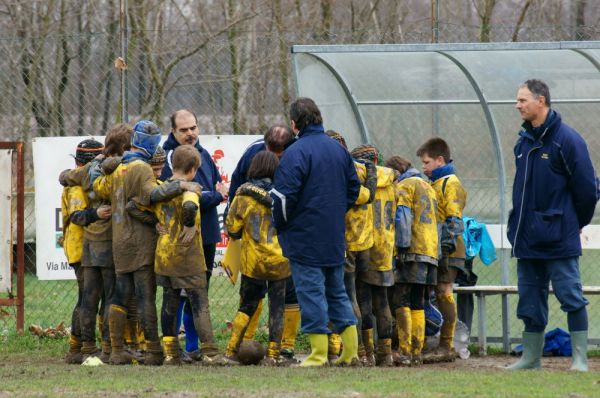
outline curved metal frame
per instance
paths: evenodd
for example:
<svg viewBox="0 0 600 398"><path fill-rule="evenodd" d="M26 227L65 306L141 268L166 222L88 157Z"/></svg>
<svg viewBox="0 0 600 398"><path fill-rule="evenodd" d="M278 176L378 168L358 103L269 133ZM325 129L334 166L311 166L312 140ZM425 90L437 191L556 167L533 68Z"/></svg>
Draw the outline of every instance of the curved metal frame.
<svg viewBox="0 0 600 398"><path fill-rule="evenodd" d="M307 53L314 57L324 64L336 78L343 89L351 106L364 139L369 142L368 130L359 106L382 105L413 105L421 103L428 103L435 105L446 103L476 103L476 101L438 101L357 101L351 92L348 83L327 61L315 54L324 53L377 52L435 52L447 58L457 66L469 81L479 100L487 122L495 152L499 178L498 191L499 189L502 232L504 236L504 228L508 215L506 199L506 172L501 142L496 123L490 104L511 104L514 100L494 100L488 101L479 84L466 66L454 56L447 52L454 51L533 50L554 50L561 49L570 50L584 57L600 72L600 60L585 51L587 49L600 49L600 41L587 42L520 43L484 43L437 44L391 45L345 45L323 46L292 46L291 53ZM508 296L503 294L502 300L503 326L503 348L507 353L510 349L510 335L508 309ZM508 255L507 250L500 250L502 269L502 284L509 285ZM583 99L571 99L558 100L554 102L575 103L598 103L600 99L591 98ZM500 249L505 249L502 242ZM484 327L480 321L479 328Z"/></svg>
<svg viewBox="0 0 600 398"><path fill-rule="evenodd" d="M589 54L583 49L571 49L571 50L587 59L588 61L594 65L599 72L600 70L600 62L593 56Z"/></svg>
<svg viewBox="0 0 600 398"><path fill-rule="evenodd" d="M314 54L308 54L316 59L326 67L334 76L343 90L355 116L357 124L361 134L364 143L370 143L370 136L366 125L362 113L359 108L356 100L350 89L349 85L343 77L337 71L332 65L322 58Z"/></svg>
<svg viewBox="0 0 600 398"><path fill-rule="evenodd" d="M455 57L443 51L438 51L439 54L444 56L456 65L463 73L470 83L480 102L488 125L495 151L497 164L499 175L499 183L498 188L499 192L501 219L501 236L504 236L504 227L508 218L508 214L505 197L506 193L506 174L501 144L494 117L484 93L474 77L466 67ZM508 311L508 296L503 294L502 298L503 326L503 347L505 352L510 352L510 343L509 332L510 334ZM501 240L500 255L502 270L502 283L507 286L509 282L508 256ZM480 335L485 335L485 325L480 318L478 327ZM481 352L485 353L486 347L480 346ZM482 340L478 344L486 344Z"/></svg>

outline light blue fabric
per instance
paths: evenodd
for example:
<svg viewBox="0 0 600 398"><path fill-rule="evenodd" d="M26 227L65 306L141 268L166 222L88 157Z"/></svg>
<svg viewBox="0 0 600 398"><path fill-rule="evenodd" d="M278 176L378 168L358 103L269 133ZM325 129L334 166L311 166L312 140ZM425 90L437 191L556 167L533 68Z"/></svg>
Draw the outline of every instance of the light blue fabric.
<svg viewBox="0 0 600 398"><path fill-rule="evenodd" d="M412 231L413 215L411 209L405 206L398 206L396 210L395 219L395 246L401 248L410 248L411 244L412 236Z"/></svg>
<svg viewBox="0 0 600 398"><path fill-rule="evenodd" d="M485 224L477 222L474 218L466 217L462 218L464 226L463 237L465 243L466 255L466 259L471 259L478 255L485 265L489 265L497 259L496 254L496 249L489 235Z"/></svg>

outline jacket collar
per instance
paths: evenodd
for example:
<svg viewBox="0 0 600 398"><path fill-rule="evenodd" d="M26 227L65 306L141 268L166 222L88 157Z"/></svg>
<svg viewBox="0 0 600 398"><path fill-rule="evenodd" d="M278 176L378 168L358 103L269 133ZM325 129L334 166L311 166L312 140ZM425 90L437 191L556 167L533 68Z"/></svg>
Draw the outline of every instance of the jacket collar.
<svg viewBox="0 0 600 398"><path fill-rule="evenodd" d="M401 181L407 178L413 177L416 176L422 178L423 178L423 176L416 168L412 167L406 171L400 175L399 174L398 180Z"/></svg>
<svg viewBox="0 0 600 398"><path fill-rule="evenodd" d="M322 124L311 124L304 126L300 131L298 135L299 139L300 138L310 135L313 135L317 134L324 133L324 129Z"/></svg>
<svg viewBox="0 0 600 398"><path fill-rule="evenodd" d="M181 146L180 145L175 138L172 132L171 132L163 145L163 149L166 151L173 150L179 146ZM199 139L194 146L201 154L204 150L204 149L201 145L200 146Z"/></svg>
<svg viewBox="0 0 600 398"><path fill-rule="evenodd" d="M150 159L145 152L126 151L123 155L122 159L122 163L126 164L132 162L136 160L141 160L147 163L149 163L149 159Z"/></svg>
<svg viewBox="0 0 600 398"><path fill-rule="evenodd" d="M250 179L248 182L261 188L265 190L266 191L270 191L272 187L272 182L271 178L263 178L259 179Z"/></svg>
<svg viewBox="0 0 600 398"><path fill-rule="evenodd" d="M532 122L526 121L522 124L522 128L519 132L519 135L532 141L535 141L542 138L547 136L553 131L555 127L559 125L561 118L559 113L551 109L550 110L543 124L534 128L531 123Z"/></svg>
<svg viewBox="0 0 600 398"><path fill-rule="evenodd" d="M433 182L441 178L455 173L454 165L453 160L450 160L447 164L436 169L432 170L431 181Z"/></svg>

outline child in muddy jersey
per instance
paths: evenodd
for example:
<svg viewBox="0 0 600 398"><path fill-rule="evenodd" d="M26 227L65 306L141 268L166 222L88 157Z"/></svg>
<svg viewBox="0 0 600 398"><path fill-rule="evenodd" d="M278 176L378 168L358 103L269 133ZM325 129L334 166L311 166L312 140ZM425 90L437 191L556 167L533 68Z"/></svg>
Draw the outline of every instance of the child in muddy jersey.
<svg viewBox="0 0 600 398"><path fill-rule="evenodd" d="M231 239L242 239L241 266L240 306L233 321L232 335L227 346L226 357L231 364L237 364L236 355L252 316L255 312L260 300L268 293L269 311L269 340L266 357L262 361L262 365L275 366L287 363L280 355L280 345L282 338L286 280L291 274L288 260L284 257L272 222L270 190L272 186L272 179L279 163L277 156L269 151L261 151L253 158L247 174L248 182L240 186L232 203L226 221L227 230Z"/></svg>

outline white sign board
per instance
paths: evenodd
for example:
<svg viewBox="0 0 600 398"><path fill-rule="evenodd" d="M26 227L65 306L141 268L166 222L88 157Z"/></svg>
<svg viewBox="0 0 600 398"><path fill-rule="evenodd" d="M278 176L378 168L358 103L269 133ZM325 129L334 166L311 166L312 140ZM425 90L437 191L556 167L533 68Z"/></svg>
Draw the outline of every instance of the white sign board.
<svg viewBox="0 0 600 398"><path fill-rule="evenodd" d="M75 279L74 272L68 264L62 248L56 242L62 236L61 213L61 201L62 187L58 182L59 173L65 169L76 167L74 160L70 155L74 154L77 144L88 137L79 137L54 137L34 138L33 143L34 169L35 173L36 259L37 275L40 280L52 280ZM222 136L209 135L200 137L200 143L211 155L217 166L224 182L229 181L239 159L249 144L262 137L257 135L226 135ZM219 262L227 242L221 242L217 248L217 257L215 261ZM218 208L219 218L221 222L225 206L224 202ZM103 136L94 137L100 142L104 142ZM168 137L164 135L163 142Z"/></svg>
<svg viewBox="0 0 600 398"><path fill-rule="evenodd" d="M11 210L12 186L11 182L12 176L12 150L0 150L0 292L4 293L12 291L11 271L13 242L12 239L12 225Z"/></svg>

